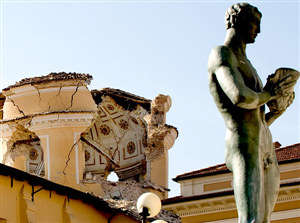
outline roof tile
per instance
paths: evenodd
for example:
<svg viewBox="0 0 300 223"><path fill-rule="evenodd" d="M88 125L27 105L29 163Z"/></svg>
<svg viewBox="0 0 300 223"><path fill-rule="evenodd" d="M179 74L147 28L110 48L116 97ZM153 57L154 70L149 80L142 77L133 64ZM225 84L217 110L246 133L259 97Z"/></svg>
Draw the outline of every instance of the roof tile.
<svg viewBox="0 0 300 223"><path fill-rule="evenodd" d="M68 72L70 73L62 72L57 73L53 72L45 76L35 77L29 78L25 78L17 82L13 85L11 85L3 89L3 91L7 91L11 89L12 88L20 87L20 86L32 84L36 84L53 81L68 80L85 80L89 85L90 81L94 78L91 75L82 73L78 73L72 72L74 73Z"/></svg>
<svg viewBox="0 0 300 223"><path fill-rule="evenodd" d="M178 175L174 178L173 177L173 181L178 182L178 181L193 178L200 177L217 174L226 173L230 172L225 163L221 164L220 164L202 169ZM275 150L278 163L281 164L289 162L292 162L300 160L300 143L296 144L280 148L279 148Z"/></svg>

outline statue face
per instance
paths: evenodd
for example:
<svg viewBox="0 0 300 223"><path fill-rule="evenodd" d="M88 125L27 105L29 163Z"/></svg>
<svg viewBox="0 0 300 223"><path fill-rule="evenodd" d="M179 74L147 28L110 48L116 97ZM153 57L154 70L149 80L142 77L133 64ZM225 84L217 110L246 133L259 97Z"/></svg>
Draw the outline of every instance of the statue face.
<svg viewBox="0 0 300 223"><path fill-rule="evenodd" d="M241 26L241 36L245 44L252 43L254 43L257 36L260 31L260 24L261 18L259 14L258 13L254 13L253 15L247 17L243 24Z"/></svg>

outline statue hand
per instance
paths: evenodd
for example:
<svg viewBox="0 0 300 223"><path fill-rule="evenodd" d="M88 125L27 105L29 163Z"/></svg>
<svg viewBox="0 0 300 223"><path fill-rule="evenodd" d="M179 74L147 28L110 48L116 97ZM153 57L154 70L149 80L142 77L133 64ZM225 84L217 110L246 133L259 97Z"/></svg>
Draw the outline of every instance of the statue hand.
<svg viewBox="0 0 300 223"><path fill-rule="evenodd" d="M267 106L269 107L270 112L265 115L265 118L268 125L269 126L279 117L281 116L292 103L294 99L295 95L293 91L293 94L289 94L288 96L281 97L277 99L267 102Z"/></svg>
<svg viewBox="0 0 300 223"><path fill-rule="evenodd" d="M270 92L271 96L272 94L272 99L270 100L275 100L280 98L283 97L287 97L292 95L294 90L294 87L299 77L299 72L295 70L288 68L280 68L276 70L274 74L268 76L266 86L265 84L264 90Z"/></svg>
<svg viewBox="0 0 300 223"><path fill-rule="evenodd" d="M275 113L273 114L282 113L292 104L295 97L295 93L294 92L291 94L285 95L280 97L276 99L270 100L271 101L267 102L267 106L269 107L270 112Z"/></svg>

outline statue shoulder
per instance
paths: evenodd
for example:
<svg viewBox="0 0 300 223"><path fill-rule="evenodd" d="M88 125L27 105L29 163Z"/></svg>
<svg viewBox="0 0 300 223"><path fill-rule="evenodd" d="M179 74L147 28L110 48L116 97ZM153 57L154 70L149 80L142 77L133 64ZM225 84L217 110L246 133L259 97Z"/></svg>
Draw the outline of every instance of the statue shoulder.
<svg viewBox="0 0 300 223"><path fill-rule="evenodd" d="M233 52L226 46L220 45L222 46L217 46L213 48L209 56L208 63L208 71L212 73L216 70L221 66L227 66L231 67L233 66L237 66L237 61L235 56Z"/></svg>

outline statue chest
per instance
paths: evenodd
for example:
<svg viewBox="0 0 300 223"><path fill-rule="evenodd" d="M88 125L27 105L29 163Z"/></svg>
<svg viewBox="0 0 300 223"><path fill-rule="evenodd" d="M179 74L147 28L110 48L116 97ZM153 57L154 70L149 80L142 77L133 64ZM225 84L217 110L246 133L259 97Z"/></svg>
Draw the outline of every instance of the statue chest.
<svg viewBox="0 0 300 223"><path fill-rule="evenodd" d="M260 92L263 91L263 86L261 81L258 75L256 70L252 65L249 60L242 58L237 58L238 60L238 69L242 75L243 78L246 86L252 90L256 92Z"/></svg>

